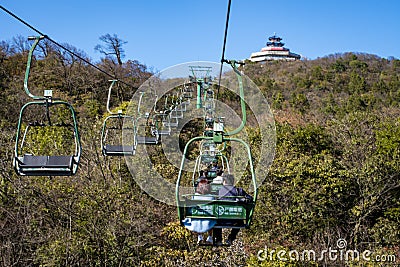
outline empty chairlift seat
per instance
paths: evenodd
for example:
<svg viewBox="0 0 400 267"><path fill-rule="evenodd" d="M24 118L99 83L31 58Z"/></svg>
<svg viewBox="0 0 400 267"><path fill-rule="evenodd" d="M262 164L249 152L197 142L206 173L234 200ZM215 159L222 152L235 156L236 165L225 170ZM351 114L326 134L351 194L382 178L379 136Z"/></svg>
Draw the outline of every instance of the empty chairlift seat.
<svg viewBox="0 0 400 267"><path fill-rule="evenodd" d="M126 115L118 114L116 115L111 115L106 118L103 124L102 135L101 139L102 145L102 152L104 156L133 156L135 153L136 145L133 137L135 134L135 120L133 117ZM127 140L124 142L122 142L122 136L125 136Z"/></svg>
<svg viewBox="0 0 400 267"><path fill-rule="evenodd" d="M174 118L170 116L169 115L167 120L163 122L163 125L166 127L174 127L174 128L178 127L179 123L179 122L178 118Z"/></svg>
<svg viewBox="0 0 400 267"><path fill-rule="evenodd" d="M77 158L73 156L36 156L27 154L23 156L15 158L16 164L15 164L17 172L21 175L36 176L68 176L72 175L76 172L77 166Z"/></svg>
<svg viewBox="0 0 400 267"><path fill-rule="evenodd" d="M139 144L154 145L158 144L159 139L158 135L157 137L138 136L136 138L137 144Z"/></svg>
<svg viewBox="0 0 400 267"><path fill-rule="evenodd" d="M46 102L47 100L26 103L20 111L20 118L18 124L15 147L14 167L18 175L37 176L68 176L76 174L81 154L81 147L74 109L69 103L61 101ZM41 123L23 123L25 111L29 108L37 108L43 107L49 114L53 114L52 111L62 109L69 110L72 124L56 123L51 124L45 121ZM25 147L31 146L39 150L36 146L41 141L43 145L53 144L46 139L40 140L41 136L33 129L40 128L47 131L50 138L56 138L57 134L65 134L65 136L57 148L49 145L48 151L37 152L39 155L26 151ZM70 151L60 155L54 155L65 149ZM48 120L57 121L57 116L51 116ZM22 124L27 125L24 131ZM26 138L28 134L31 138Z"/></svg>
<svg viewBox="0 0 400 267"><path fill-rule="evenodd" d="M135 147L133 146L116 145L112 145L106 144L107 145L103 146L103 154L107 156L127 156L134 155L135 153Z"/></svg>
<svg viewBox="0 0 400 267"><path fill-rule="evenodd" d="M183 116L183 111L177 108L175 108L175 109L171 111L170 116L173 119L181 119L185 116Z"/></svg>

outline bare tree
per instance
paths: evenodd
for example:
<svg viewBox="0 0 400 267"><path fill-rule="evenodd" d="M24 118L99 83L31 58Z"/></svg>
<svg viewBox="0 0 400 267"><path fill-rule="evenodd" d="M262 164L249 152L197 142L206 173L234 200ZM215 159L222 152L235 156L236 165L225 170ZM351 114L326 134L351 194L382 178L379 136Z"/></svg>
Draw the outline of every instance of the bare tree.
<svg viewBox="0 0 400 267"><path fill-rule="evenodd" d="M110 34L106 34L99 37L100 40L104 43L103 45L97 44L94 50L98 51L106 56L107 58L114 57L114 55L117 60L119 66L123 65L122 59L125 55L125 50L121 47L128 42L121 39L115 34L111 35Z"/></svg>
<svg viewBox="0 0 400 267"><path fill-rule="evenodd" d="M14 53L23 53L29 51L30 47L30 44L27 38L22 36L23 35L17 35L17 36L12 38L12 42L11 47Z"/></svg>

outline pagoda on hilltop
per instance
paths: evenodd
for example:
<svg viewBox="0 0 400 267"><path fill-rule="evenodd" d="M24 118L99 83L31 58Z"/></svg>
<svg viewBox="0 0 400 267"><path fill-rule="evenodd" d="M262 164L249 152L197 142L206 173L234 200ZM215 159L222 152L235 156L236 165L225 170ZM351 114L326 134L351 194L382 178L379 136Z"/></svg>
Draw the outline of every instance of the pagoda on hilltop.
<svg viewBox="0 0 400 267"><path fill-rule="evenodd" d="M282 60L291 61L298 60L302 57L299 54L293 53L287 48L284 47L284 43L280 41L283 39L282 38L277 36L275 33L273 36L269 37L269 41L266 43L266 47L263 47L260 52L256 52L252 53L250 57L250 61L255 62L260 62L276 60Z"/></svg>

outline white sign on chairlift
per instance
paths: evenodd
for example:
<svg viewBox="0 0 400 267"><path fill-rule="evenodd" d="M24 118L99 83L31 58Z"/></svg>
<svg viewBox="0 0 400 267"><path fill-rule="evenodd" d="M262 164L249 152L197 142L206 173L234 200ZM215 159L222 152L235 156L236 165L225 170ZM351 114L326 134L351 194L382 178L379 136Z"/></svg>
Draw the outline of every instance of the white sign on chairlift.
<svg viewBox="0 0 400 267"><path fill-rule="evenodd" d="M52 90L44 90L44 97L48 97L51 98L52 96Z"/></svg>
<svg viewBox="0 0 400 267"><path fill-rule="evenodd" d="M224 130L224 123L218 122L214 122L213 129L214 132L223 132Z"/></svg>

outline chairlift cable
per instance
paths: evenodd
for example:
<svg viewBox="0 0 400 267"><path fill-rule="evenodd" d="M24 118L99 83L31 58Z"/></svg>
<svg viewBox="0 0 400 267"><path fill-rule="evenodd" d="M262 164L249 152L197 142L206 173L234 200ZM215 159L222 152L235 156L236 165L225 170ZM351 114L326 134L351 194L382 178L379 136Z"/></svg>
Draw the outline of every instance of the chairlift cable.
<svg viewBox="0 0 400 267"><path fill-rule="evenodd" d="M92 63L77 54L66 47L57 42L28 23L10 11L5 8L1 5L0 4L0 8L11 16L19 21L29 28L50 41L61 48L68 52L72 55L78 58L92 67L104 74L112 78L113 79L117 79L119 82L124 84L130 87L135 88L134 86L118 79L114 75L110 74Z"/></svg>
<svg viewBox="0 0 400 267"><path fill-rule="evenodd" d="M220 65L219 79L218 84L217 98L216 98L218 101L219 92L220 88L221 80L223 65L225 58L225 52L227 36L229 22L230 10L231 4L231 0L229 0L228 5L226 20L224 37L222 55Z"/></svg>

